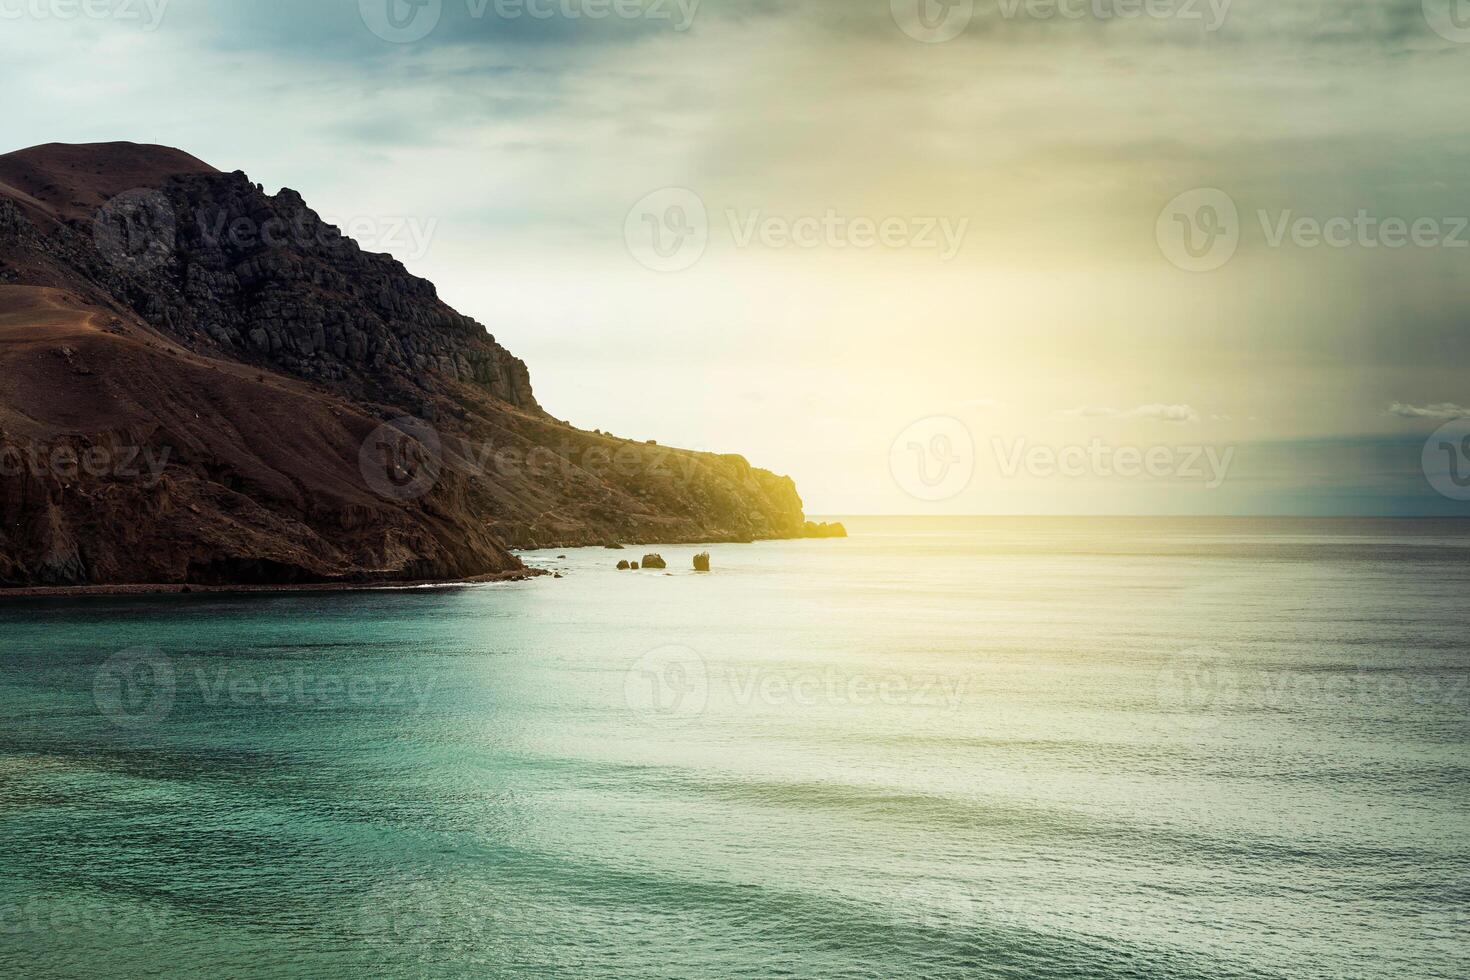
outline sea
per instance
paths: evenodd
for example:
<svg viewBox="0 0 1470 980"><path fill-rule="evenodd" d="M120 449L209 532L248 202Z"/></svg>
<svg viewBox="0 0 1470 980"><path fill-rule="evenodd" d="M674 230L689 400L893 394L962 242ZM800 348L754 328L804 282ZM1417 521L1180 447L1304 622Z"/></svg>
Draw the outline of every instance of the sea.
<svg viewBox="0 0 1470 980"><path fill-rule="evenodd" d="M559 573L517 583L330 593L0 600L0 977L498 978L1465 978L1470 959L1470 522L1406 520L846 518L849 539L527 552L526 562ZM617 570L657 551L668 569Z"/></svg>

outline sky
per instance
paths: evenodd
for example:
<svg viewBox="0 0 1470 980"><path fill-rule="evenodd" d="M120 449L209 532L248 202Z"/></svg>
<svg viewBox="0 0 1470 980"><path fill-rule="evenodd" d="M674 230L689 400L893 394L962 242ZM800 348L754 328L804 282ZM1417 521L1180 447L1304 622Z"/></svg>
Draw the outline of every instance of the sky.
<svg viewBox="0 0 1470 980"><path fill-rule="evenodd" d="M733 453L796 479L810 514L1470 514L1470 291L1462 288L1469 259L1470 4L1462 0L814 0L0 0L0 92L5 150L51 141L129 140L173 145L276 189L287 185L374 250L391 252L528 362L540 402L556 417L640 440Z"/></svg>

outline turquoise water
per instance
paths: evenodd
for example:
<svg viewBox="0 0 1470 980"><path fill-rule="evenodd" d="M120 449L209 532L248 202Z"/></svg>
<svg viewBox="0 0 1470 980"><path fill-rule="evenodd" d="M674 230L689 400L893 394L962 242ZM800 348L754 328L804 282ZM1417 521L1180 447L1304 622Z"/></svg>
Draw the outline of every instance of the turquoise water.
<svg viewBox="0 0 1470 980"><path fill-rule="evenodd" d="M532 553L566 577L483 587L328 595L108 599L0 605L0 976L37 977L197 976L306 977L1464 977L1470 964L1470 524L1437 522L864 520L849 540L715 546L713 575L689 572L693 547L662 547L671 575L612 569L643 550Z"/></svg>

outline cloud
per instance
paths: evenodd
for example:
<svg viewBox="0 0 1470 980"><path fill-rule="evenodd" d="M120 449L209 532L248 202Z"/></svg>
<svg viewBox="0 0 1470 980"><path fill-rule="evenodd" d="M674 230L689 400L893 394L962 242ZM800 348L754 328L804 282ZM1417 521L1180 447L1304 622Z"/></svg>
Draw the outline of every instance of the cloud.
<svg viewBox="0 0 1470 980"><path fill-rule="evenodd" d="M1069 418L1084 418L1119 417L1121 413L1116 409L1096 407L1081 407L1077 408L1059 410L1055 413L1058 417Z"/></svg>
<svg viewBox="0 0 1470 980"><path fill-rule="evenodd" d="M1200 421L1200 416L1191 406L1180 404L1173 405L1157 404L1141 406L1124 413L1125 417L1177 423L1194 423Z"/></svg>
<svg viewBox="0 0 1470 980"><path fill-rule="evenodd" d="M1470 416L1470 408L1447 402L1423 405L1417 405L1395 402L1388 409L1389 414L1403 418L1420 419L1455 419Z"/></svg>
<svg viewBox="0 0 1470 980"><path fill-rule="evenodd" d="M1060 415L1118 428L1198 423L1223 439L1267 431L1277 437L1406 429L1444 406L1386 406L1405 393L1456 393L1470 352L1470 295L1457 288L1464 259L1453 249L1266 249L1253 216L1470 215L1470 184L1461 179L1470 47L1445 41L1425 24L1420 0L1234 0L1220 32L1188 19L1005 16L982 2L963 34L947 44L921 45L903 33L884 0L706 0L686 32L665 18L501 16L499 10L562 10L562 0L443 0L435 26L420 42L391 44L368 28L359 0L172 0L157 31L97 20L23 17L0 29L0 91L6 92L6 149L54 140L130 139L169 143L274 187L293 186L322 212L438 220L432 251L409 266L530 362L548 407L591 426L727 447L791 474L828 513L870 507L845 488L863 482L868 456L820 457L810 446L859 418L885 418L919 402L979 417L1092 402ZM623 236L630 205L660 187L689 187L701 194L724 245L724 214L972 217L964 253L944 268L908 252L713 249L695 270L658 278L629 258ZM1160 255L1153 231L1165 201L1192 187L1222 187L1238 202L1243 227L1240 256L1210 276L1184 277ZM655 385L689 411L649 413L620 393ZM840 384L842 401L803 402L814 371ZM1186 396L1206 406L1140 405L1114 392Z"/></svg>
<svg viewBox="0 0 1470 980"><path fill-rule="evenodd" d="M1200 420L1200 414L1189 405L1179 404L1172 405L1160 404L1149 404L1126 410L1120 410L1102 407L1082 407L1057 411L1057 415L1066 418L1105 418L1136 419L1174 423L1194 423Z"/></svg>

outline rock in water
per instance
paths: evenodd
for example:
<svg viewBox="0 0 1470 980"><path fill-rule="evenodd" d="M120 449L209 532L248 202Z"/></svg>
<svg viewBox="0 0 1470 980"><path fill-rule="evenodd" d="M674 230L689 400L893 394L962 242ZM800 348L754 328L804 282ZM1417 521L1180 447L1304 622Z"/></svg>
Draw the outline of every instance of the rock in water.
<svg viewBox="0 0 1470 980"><path fill-rule="evenodd" d="M658 554L651 554L643 556L642 567L646 569L666 569L667 565L664 559Z"/></svg>
<svg viewBox="0 0 1470 980"><path fill-rule="evenodd" d="M632 562L630 565L631 570L639 570L639 562Z"/></svg>
<svg viewBox="0 0 1470 980"><path fill-rule="evenodd" d="M839 522L825 523L806 521L803 528L802 537L809 538L844 538L848 536L844 525Z"/></svg>
<svg viewBox="0 0 1470 980"><path fill-rule="evenodd" d="M711 568L711 558L709 553L705 552L695 556L693 560L694 569L698 572L709 572Z"/></svg>
<svg viewBox="0 0 1470 980"><path fill-rule="evenodd" d="M627 560L623 560L618 563L617 568L619 570L629 570L631 566Z"/></svg>

